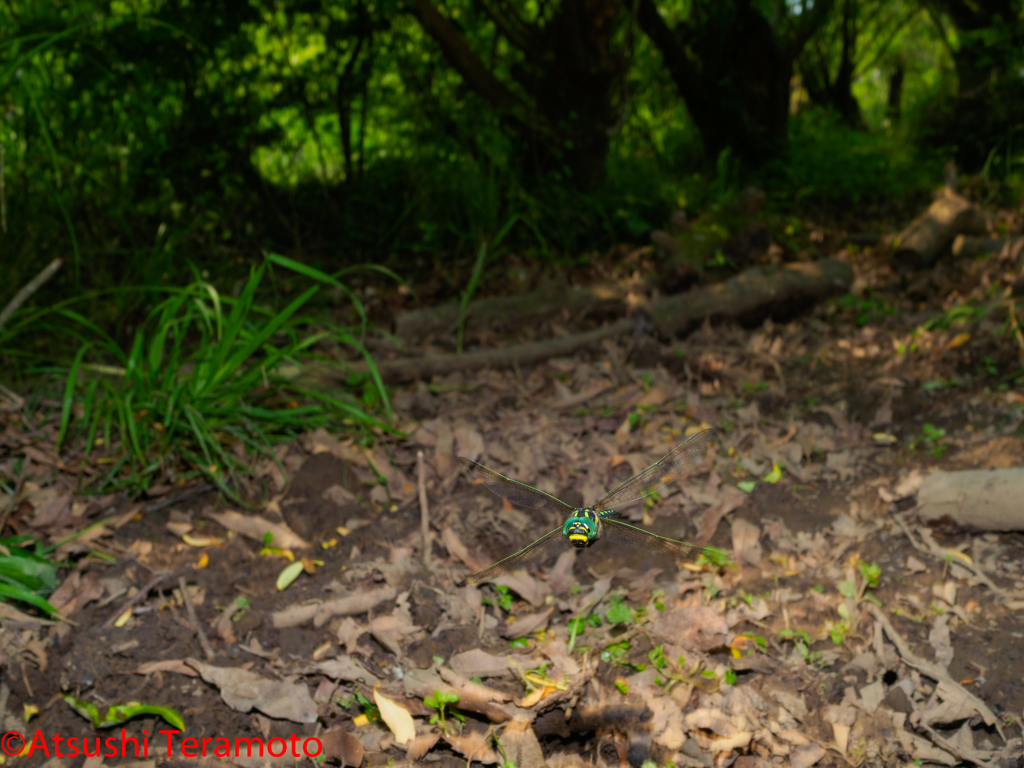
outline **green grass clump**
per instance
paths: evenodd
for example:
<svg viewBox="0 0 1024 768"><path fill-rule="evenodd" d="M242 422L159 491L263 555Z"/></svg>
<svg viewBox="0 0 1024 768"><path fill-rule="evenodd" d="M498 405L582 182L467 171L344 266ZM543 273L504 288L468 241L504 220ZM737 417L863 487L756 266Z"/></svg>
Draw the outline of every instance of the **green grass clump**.
<svg viewBox="0 0 1024 768"><path fill-rule="evenodd" d="M265 263L253 270L236 299L223 295L199 276L183 289L170 289L135 331L127 351L96 324L67 307L54 312L82 342L66 374L57 449L76 445L105 470L95 481L100 492L118 489L144 492L157 477L203 476L237 500L231 486L250 469L250 454L274 457L272 443L327 424L350 429L390 429L391 409L384 385L361 341L366 316L356 297L336 278L281 256L269 255ZM354 347L367 359L369 376L353 382L368 394L361 400L347 393L329 394L302 387L284 373L296 371L319 344ZM301 312L325 285L341 290L353 303L363 321L363 330L324 326ZM293 270L316 281L281 310L273 311L258 304L257 291L271 264ZM381 419L369 412L374 406L382 412Z"/></svg>
<svg viewBox="0 0 1024 768"><path fill-rule="evenodd" d="M30 536L20 535L0 539L0 600L15 600L35 607L52 616L57 614L57 610L43 597L56 589L56 571L54 565L36 551L29 549L39 544Z"/></svg>

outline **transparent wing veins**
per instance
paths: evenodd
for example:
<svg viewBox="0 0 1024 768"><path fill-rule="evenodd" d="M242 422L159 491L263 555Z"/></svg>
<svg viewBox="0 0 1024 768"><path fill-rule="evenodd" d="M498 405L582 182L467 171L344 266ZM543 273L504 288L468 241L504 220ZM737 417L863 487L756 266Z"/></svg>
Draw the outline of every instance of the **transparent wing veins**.
<svg viewBox="0 0 1024 768"><path fill-rule="evenodd" d="M610 510L645 497L657 491L680 477L690 468L696 464L713 434L713 430L708 429L694 435L661 459L625 481L601 498L593 507L597 511Z"/></svg>
<svg viewBox="0 0 1024 768"><path fill-rule="evenodd" d="M543 563L558 553L572 548L571 544L562 533L562 528L557 528L516 553L462 580L457 586L471 585L523 570L529 566Z"/></svg>
<svg viewBox="0 0 1024 768"><path fill-rule="evenodd" d="M573 507L558 499L535 488L510 479L491 469L470 459L463 457L459 457L459 461L469 469L473 476L481 480L486 488L497 495L502 497L514 504L528 508L553 512L566 517L573 512Z"/></svg>
<svg viewBox="0 0 1024 768"><path fill-rule="evenodd" d="M614 519L606 519L602 521L604 529L604 536L610 543L621 544L644 551L671 555L680 558L695 559L698 555L704 553L710 560L718 553L698 546L660 536Z"/></svg>

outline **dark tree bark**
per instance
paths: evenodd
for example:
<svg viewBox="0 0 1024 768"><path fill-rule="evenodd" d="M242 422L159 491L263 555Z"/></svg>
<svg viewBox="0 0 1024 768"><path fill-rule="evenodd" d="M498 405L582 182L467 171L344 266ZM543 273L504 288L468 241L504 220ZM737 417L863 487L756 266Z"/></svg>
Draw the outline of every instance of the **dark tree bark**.
<svg viewBox="0 0 1024 768"><path fill-rule="evenodd" d="M803 84L813 104L834 109L847 124L857 128L863 128L865 124L859 104L851 91L856 71L856 44L859 8L857 0L844 0L838 26L837 35L840 41L840 59L835 76L831 75L831 58L827 41L822 41L820 34L807 48L799 58L798 62Z"/></svg>
<svg viewBox="0 0 1024 768"><path fill-rule="evenodd" d="M787 29L774 28L751 0L710 0L704 3L696 3L690 18L671 29L660 14L654 0L638 0L638 20L641 27L658 49L703 139L707 154L714 156L730 147L745 166L755 167L783 152L787 142L790 83L794 61L811 35L826 19L834 0L819 0Z"/></svg>
<svg viewBox="0 0 1024 768"><path fill-rule="evenodd" d="M1024 23L1021 19L1021 0L927 0L924 4L935 19L937 9L945 12L958 30L958 44L953 54L958 80L958 96L948 133L958 148L958 160L963 167L976 168L985 162L990 152L1007 139L1007 131L1024 119L1024 88L1018 73L1024 58Z"/></svg>
<svg viewBox="0 0 1024 768"><path fill-rule="evenodd" d="M903 83L905 71L902 62L898 62L890 76L887 103L887 114L891 124L894 126L899 124L901 117L902 93Z"/></svg>
<svg viewBox="0 0 1024 768"><path fill-rule="evenodd" d="M511 71L523 96L494 75L454 23L440 13L432 0L412 0L412 13L426 33L438 44L445 58L472 91L501 113L503 122L521 142L526 169L531 172L564 171L579 188L591 188L602 178L610 131L617 119L614 104L618 84L624 76L627 62L614 39L623 15L619 0L563 0L545 22L527 22L498 3L475 0L476 6L494 23L500 34L523 53L523 60Z"/></svg>

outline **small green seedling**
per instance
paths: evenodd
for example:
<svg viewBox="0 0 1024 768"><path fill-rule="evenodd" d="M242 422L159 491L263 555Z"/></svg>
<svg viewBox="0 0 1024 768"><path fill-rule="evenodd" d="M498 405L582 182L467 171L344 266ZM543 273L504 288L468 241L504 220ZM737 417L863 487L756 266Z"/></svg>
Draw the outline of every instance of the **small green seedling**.
<svg viewBox="0 0 1024 768"><path fill-rule="evenodd" d="M613 625L622 623L627 624L633 623L634 619L633 612L628 605L624 604L621 597L614 597L610 599L612 603L605 614L605 619L609 624Z"/></svg>
<svg viewBox="0 0 1024 768"><path fill-rule="evenodd" d="M449 726L445 716L448 705L458 704L460 698L459 694L454 692L435 691L433 696L424 699L424 703L427 707L438 710L436 714L431 715L429 722L432 724L439 724L443 733L447 734ZM465 722L465 717L452 707L447 713L461 722Z"/></svg>
<svg viewBox="0 0 1024 768"><path fill-rule="evenodd" d="M376 704L367 699L361 692L355 692L355 698L362 708L364 716L365 715L369 721L379 721L381 718L380 711Z"/></svg>

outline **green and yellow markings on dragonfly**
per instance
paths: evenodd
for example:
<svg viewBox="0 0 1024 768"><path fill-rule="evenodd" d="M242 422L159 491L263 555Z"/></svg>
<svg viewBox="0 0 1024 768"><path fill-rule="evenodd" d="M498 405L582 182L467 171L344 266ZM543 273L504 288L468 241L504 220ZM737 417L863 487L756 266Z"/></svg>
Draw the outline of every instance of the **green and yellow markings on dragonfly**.
<svg viewBox="0 0 1024 768"><path fill-rule="evenodd" d="M584 549L603 539L647 552L669 554L678 557L696 557L703 554L708 562L718 562L720 554L717 550L704 548L656 535L616 519L619 513L617 508L650 495L679 478L697 463L713 434L713 430L707 429L694 435L661 459L619 485L590 507L575 508L551 495L511 479L474 461L463 457L458 458L486 488L514 504L533 509L555 513L566 517L564 524L546 534L518 552L464 579L458 586L478 583L513 573L544 562L569 549Z"/></svg>

